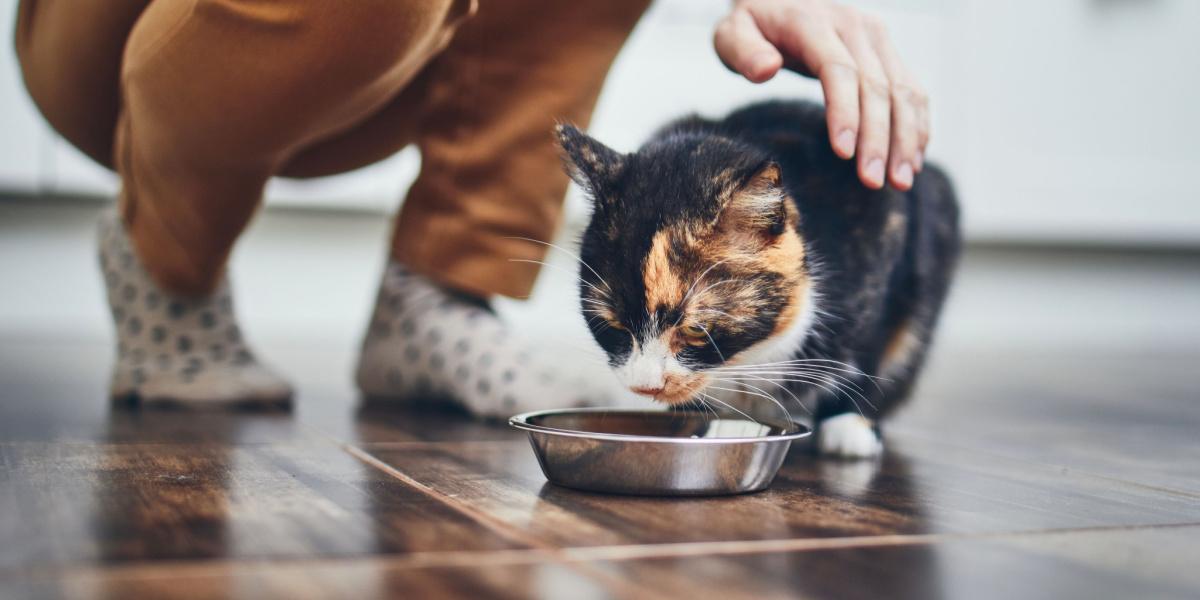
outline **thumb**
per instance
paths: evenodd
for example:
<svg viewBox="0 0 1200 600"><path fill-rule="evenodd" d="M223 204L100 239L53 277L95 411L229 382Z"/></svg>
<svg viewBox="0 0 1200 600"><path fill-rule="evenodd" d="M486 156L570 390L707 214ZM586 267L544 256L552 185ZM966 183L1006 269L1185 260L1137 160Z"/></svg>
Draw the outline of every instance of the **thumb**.
<svg viewBox="0 0 1200 600"><path fill-rule="evenodd" d="M742 75L751 82L760 83L770 79L782 68L783 58L779 51L762 34L752 16L746 11L736 9L718 23L714 36L714 46L719 57L728 68Z"/></svg>

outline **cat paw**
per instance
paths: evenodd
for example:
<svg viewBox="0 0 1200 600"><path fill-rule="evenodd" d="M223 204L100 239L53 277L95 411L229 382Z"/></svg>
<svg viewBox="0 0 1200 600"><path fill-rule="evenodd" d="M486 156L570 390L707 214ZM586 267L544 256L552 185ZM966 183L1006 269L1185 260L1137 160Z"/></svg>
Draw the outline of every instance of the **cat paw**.
<svg viewBox="0 0 1200 600"><path fill-rule="evenodd" d="M882 443L872 426L871 422L858 414L847 413L827 419L820 423L817 440L819 452L824 456L848 458L870 458L880 455L883 448Z"/></svg>

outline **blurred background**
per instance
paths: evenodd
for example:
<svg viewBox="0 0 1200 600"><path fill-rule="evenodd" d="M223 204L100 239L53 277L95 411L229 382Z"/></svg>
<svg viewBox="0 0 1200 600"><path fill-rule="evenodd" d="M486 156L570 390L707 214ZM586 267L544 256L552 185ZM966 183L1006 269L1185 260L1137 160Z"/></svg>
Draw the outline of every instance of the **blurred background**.
<svg viewBox="0 0 1200 600"><path fill-rule="evenodd" d="M1200 336L1200 268L1200 198L1194 182L1200 160L1200 3L1189 0L902 0L853 2L884 17L903 58L925 84L932 98L933 136L928 156L948 169L958 185L970 249L942 331L942 345L969 351L994 348L1058 350L1085 347L1155 350L1195 347ZM266 209L236 250L232 269L244 321L252 338L267 339L266 354L290 372L348 390L348 370L384 258L387 222L419 168L420 157L410 149L365 170L324 180L271 182ZM21 84L10 42L0 47L0 336L8 340L60 336L106 344L110 332L90 242L93 216L114 194L117 181L54 134L33 108ZM724 0L658 0L614 66L592 125L593 134L618 149L633 150L656 126L687 112L717 115L757 98L821 97L817 83L787 73L764 85L752 85L722 68L711 47L712 26L729 8ZM529 303L503 302L502 307L524 330L587 353L590 347L574 307L569 275L550 268ZM572 189L563 236L568 239L586 220L586 205ZM298 351L317 343L341 361L306 370ZM0 0L0 29L11 32L17 0Z"/></svg>

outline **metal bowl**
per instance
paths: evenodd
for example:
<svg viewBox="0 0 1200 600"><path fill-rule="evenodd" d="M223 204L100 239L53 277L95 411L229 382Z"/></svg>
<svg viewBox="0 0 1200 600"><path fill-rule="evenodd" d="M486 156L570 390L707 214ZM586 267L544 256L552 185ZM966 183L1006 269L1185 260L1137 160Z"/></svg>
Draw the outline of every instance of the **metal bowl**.
<svg viewBox="0 0 1200 600"><path fill-rule="evenodd" d="M718 418L706 413L585 408L531 412L511 417L509 425L527 431L545 477L555 484L582 490L623 494L670 496L725 495L760 491L769 486L781 465L792 441L810 435L810 428L794 423L757 422L738 417L722 416Z"/></svg>

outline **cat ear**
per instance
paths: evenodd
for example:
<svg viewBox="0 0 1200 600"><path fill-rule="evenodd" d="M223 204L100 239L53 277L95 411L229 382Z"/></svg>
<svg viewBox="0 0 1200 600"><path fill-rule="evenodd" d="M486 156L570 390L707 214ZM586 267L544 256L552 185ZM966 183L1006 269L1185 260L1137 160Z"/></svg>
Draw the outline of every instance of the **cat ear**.
<svg viewBox="0 0 1200 600"><path fill-rule="evenodd" d="M624 156L582 132L572 125L563 123L556 126L555 131L558 142L563 152L564 162L571 179L584 188L594 193L603 188L621 169L624 163Z"/></svg>
<svg viewBox="0 0 1200 600"><path fill-rule="evenodd" d="M786 196L782 181L782 171L777 163L769 162L759 168L743 183L728 194L717 222L720 227L727 230L737 230L743 233L753 233L771 240L784 232L787 215L787 209L784 201Z"/></svg>

